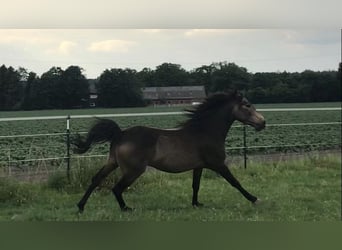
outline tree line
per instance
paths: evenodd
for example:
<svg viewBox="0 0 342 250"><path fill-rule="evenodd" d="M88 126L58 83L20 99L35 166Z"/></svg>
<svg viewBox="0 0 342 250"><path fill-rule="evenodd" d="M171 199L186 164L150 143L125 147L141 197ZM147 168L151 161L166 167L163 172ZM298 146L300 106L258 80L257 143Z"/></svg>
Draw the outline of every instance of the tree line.
<svg viewBox="0 0 342 250"><path fill-rule="evenodd" d="M203 85L207 95L212 93L224 91L230 89L237 89L243 92L254 103L314 102L341 101L341 73L342 69L341 62L337 71L316 71L306 70L302 72L269 72L249 73L246 68L239 66L234 63L219 62L203 66L187 71L178 64L164 63L153 69L145 68L140 71L127 68L123 69L119 68L106 69L96 80L96 90L98 95L97 106L102 107L125 107L142 106L146 103L142 95L142 87L165 86L180 86ZM29 72L24 68L16 69L2 65L0 69L0 110L21 110L82 108L89 107L89 82L83 73L83 69L78 66L70 66L64 70L59 67L53 67L40 76L33 72Z"/></svg>

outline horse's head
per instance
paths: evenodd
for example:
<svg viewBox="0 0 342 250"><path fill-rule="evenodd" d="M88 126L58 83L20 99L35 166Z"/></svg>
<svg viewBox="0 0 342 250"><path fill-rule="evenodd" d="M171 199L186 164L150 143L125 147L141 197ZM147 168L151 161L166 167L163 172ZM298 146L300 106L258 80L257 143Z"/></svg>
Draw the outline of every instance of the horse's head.
<svg viewBox="0 0 342 250"><path fill-rule="evenodd" d="M234 96L234 100L235 100L232 113L235 119L243 123L243 124L247 124L253 127L258 131L259 131L265 128L266 123L264 117L258 112L256 110L253 104L252 104L244 97L239 93L235 91Z"/></svg>

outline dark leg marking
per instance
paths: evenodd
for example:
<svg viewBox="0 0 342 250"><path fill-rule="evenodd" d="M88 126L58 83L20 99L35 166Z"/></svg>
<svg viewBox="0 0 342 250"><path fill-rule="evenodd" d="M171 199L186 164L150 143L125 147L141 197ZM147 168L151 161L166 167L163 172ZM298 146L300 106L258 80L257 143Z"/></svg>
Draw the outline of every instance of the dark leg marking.
<svg viewBox="0 0 342 250"><path fill-rule="evenodd" d="M95 188L100 184L103 179L109 175L112 171L118 167L118 165L116 164L107 164L98 171L96 175L92 178L92 182L88 188L84 195L77 205L79 209L80 214L81 213L84 211L84 207L88 199Z"/></svg>
<svg viewBox="0 0 342 250"><path fill-rule="evenodd" d="M245 190L238 181L232 174L228 168L229 167L224 166L217 170L217 171L220 175L226 179L232 186L239 190L244 197L253 203L257 201L257 198Z"/></svg>
<svg viewBox="0 0 342 250"><path fill-rule="evenodd" d="M192 186L193 192L192 201L192 205L198 207L203 206L203 204L199 202L198 201L198 193L200 185L200 181L203 169L201 168L199 169L194 169L193 172L193 179Z"/></svg>
<svg viewBox="0 0 342 250"><path fill-rule="evenodd" d="M125 173L121 178L117 184L116 184L112 190L113 193L122 211L130 211L133 209L129 207L128 207L125 202L122 196L122 194L125 190L128 187L144 172L145 168L141 168L143 169L137 170L136 168L134 172Z"/></svg>

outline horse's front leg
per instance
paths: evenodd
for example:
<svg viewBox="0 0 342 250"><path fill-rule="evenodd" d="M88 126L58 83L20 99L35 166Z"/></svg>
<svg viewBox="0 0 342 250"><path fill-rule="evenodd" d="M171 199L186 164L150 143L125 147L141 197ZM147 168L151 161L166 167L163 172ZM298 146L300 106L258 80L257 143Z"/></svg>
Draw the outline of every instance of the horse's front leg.
<svg viewBox="0 0 342 250"><path fill-rule="evenodd" d="M239 182L232 174L228 168L227 166L224 165L219 168L220 169L215 170L223 177L234 187L240 191L244 197L253 203L257 203L258 201L257 197L254 196L244 189Z"/></svg>
<svg viewBox="0 0 342 250"><path fill-rule="evenodd" d="M192 186L193 192L192 201L192 205L198 207L203 205L202 203L198 202L198 193L200 185L200 181L203 169L201 168L199 169L194 169L193 172L193 179Z"/></svg>

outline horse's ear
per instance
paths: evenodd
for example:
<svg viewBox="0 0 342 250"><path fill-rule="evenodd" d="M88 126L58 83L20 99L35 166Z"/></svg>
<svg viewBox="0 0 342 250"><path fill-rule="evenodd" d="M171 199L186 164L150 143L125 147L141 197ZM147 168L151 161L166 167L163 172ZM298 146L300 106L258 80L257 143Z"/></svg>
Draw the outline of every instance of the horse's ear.
<svg viewBox="0 0 342 250"><path fill-rule="evenodd" d="M237 90L235 89L233 93L234 96L237 100L241 101L243 99L243 95Z"/></svg>

